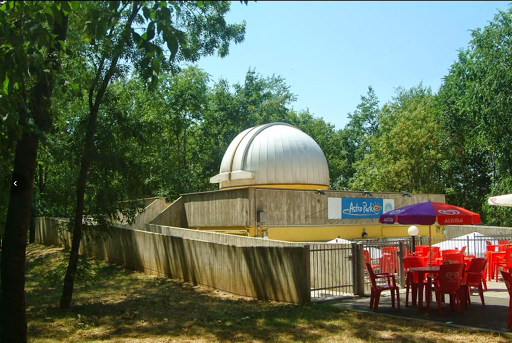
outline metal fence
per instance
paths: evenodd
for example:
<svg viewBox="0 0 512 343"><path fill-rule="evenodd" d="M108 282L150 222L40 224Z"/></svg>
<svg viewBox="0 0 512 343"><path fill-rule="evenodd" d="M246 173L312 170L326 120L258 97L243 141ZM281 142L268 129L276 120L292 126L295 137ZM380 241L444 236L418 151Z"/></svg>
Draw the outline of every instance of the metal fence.
<svg viewBox="0 0 512 343"><path fill-rule="evenodd" d="M358 242L363 245L364 261L366 263L370 263L375 271L381 273L389 273L394 275L401 287L405 287L405 275L403 265L403 257L407 256L410 250L411 240L406 237L404 238L376 239L377 240L362 240ZM368 271L364 268L364 294L370 293L371 287Z"/></svg>
<svg viewBox="0 0 512 343"><path fill-rule="evenodd" d="M352 253L352 244L324 244L312 243L310 247L311 292L311 298L314 300L324 300L342 297L353 293L353 282Z"/></svg>

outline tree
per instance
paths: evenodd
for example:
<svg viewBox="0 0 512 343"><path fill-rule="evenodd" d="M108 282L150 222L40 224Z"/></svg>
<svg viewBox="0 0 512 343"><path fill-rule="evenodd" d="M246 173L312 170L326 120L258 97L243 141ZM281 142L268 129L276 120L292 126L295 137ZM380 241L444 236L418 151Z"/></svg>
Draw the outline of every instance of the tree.
<svg viewBox="0 0 512 343"><path fill-rule="evenodd" d="M484 29L477 29L472 32L472 38L468 48L459 52L458 59L450 68L449 74L445 78L438 95L439 121L443 126L443 142L449 148L447 161L444 167L445 174L449 179L448 200L482 214L484 223L487 210L494 211L483 205L489 195L511 192L512 150L510 143L512 139L512 71L512 53L510 49L510 42L512 38L512 7L507 11L500 11Z"/></svg>
<svg viewBox="0 0 512 343"><path fill-rule="evenodd" d="M68 15L78 4L64 1L50 3L6 1L0 5L0 26L3 32L0 38L0 55L3 62L0 68L0 80L2 84L1 112L6 114L2 121L6 128L2 130L0 149L5 150L5 145L15 145L12 179L12 183L16 182L16 186L11 187L5 230L3 239L1 272L2 278L0 336L1 342L26 342L26 324L24 286L25 254L26 240L32 200L32 188L35 172L37 151L40 137L50 127L51 117L51 100L53 89L58 78L68 26Z"/></svg>
<svg viewBox="0 0 512 343"><path fill-rule="evenodd" d="M242 42L245 29L244 25L226 25L224 15L229 9L229 2L196 3L188 2L179 3L154 1L156 2L131 2L115 3L93 2L83 17L86 25L86 40L91 42L89 53L93 57L88 61L94 70L94 76L88 92L89 104L89 112L87 118L87 126L77 186L76 205L69 263L64 280L64 284L60 307L68 309L71 305L75 273L77 268L79 247L82 236L85 191L90 158L94 150L94 138L99 110L108 87L112 79L126 73L126 66L122 65L123 58L132 61L136 71L154 86L158 81L158 74L162 66L171 69L175 68L177 61L183 60L196 61L201 55L208 55L217 51L222 58L227 54L230 41ZM171 56L166 59L162 46L165 42ZM135 25L144 25L143 33L139 35L140 29Z"/></svg>
<svg viewBox="0 0 512 343"><path fill-rule="evenodd" d="M295 99L284 79L278 76L264 77L260 75L253 69L249 69L243 83L237 83L231 87L226 80L219 80L214 86L209 95L209 105L197 133L201 137L198 141L202 142L198 148L198 156L201 161L197 180L202 190L210 190L216 186L209 183L209 178L217 173L224 153L231 142L240 132L251 127L272 122L280 121L289 122L290 109L288 107Z"/></svg>
<svg viewBox="0 0 512 343"><path fill-rule="evenodd" d="M402 88L397 88L397 94L393 101L384 106L379 116L379 129L368 141L369 149L362 160L355 162L356 174L351 185L352 189L362 189L378 191L390 191L395 192L404 191L428 193L442 193L444 189L441 168L443 156L439 139L436 134L442 129L436 122L432 93L429 88L424 88L421 84L406 91Z"/></svg>
<svg viewBox="0 0 512 343"><path fill-rule="evenodd" d="M366 153L369 153L369 139L378 132L379 126L378 118L380 110L378 98L370 85L366 96L361 96L361 101L354 112L348 115L350 121L340 133L342 144L342 154L341 161L343 161L342 167L340 167L340 175L335 181L336 189L343 189L347 190L354 176L355 170L354 164L358 161L361 161Z"/></svg>

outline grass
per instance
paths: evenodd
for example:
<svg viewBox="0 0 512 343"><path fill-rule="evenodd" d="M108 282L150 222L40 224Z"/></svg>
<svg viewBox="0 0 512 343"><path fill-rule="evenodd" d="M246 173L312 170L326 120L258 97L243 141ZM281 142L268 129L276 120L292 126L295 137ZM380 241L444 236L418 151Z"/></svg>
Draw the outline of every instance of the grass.
<svg viewBox="0 0 512 343"><path fill-rule="evenodd" d="M223 342L231 341L326 342L507 342L509 338L489 333L472 332L431 323L392 318L370 313L351 312L323 303L307 305L296 305L258 301L192 284L130 271L122 267L91 260L86 271L80 274L85 277L75 285L72 310L58 310L63 274L66 256L62 248L31 244L27 248L26 298L29 341L38 343L49 342Z"/></svg>

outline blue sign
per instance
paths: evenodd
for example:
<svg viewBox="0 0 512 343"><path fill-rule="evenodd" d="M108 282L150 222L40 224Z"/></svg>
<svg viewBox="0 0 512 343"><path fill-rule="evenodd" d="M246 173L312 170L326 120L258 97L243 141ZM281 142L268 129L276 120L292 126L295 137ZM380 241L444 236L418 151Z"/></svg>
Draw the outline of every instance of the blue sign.
<svg viewBox="0 0 512 343"><path fill-rule="evenodd" d="M342 209L341 218L346 219L376 218L379 218L380 215L390 209L390 204L387 200L389 199L375 198L342 198ZM384 211L385 204L388 210ZM391 207L395 207L392 204Z"/></svg>

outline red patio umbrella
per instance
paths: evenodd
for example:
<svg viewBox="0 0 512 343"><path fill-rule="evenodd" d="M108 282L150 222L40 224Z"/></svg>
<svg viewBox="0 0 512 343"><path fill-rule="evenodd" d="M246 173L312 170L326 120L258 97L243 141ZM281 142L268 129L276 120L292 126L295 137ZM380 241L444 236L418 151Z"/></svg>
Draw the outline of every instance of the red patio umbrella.
<svg viewBox="0 0 512 343"><path fill-rule="evenodd" d="M444 203L434 202L428 201L402 207L396 209L380 215L379 222L385 224L393 224L397 222L401 224L429 225L429 245L431 249L431 225L437 222L439 225L459 225L480 224L481 220L479 214L457 206ZM432 264L431 255L430 253L430 264Z"/></svg>

